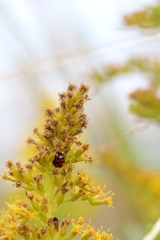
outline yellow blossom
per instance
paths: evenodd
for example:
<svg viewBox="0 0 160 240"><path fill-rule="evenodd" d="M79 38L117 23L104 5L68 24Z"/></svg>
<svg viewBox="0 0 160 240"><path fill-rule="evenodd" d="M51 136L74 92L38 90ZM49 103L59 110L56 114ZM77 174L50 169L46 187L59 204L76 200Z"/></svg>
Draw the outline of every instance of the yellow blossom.
<svg viewBox="0 0 160 240"><path fill-rule="evenodd" d="M76 222L77 224L82 225L84 224L84 220L83 217L79 217Z"/></svg>
<svg viewBox="0 0 160 240"><path fill-rule="evenodd" d="M1 175L2 179L4 179L4 180L8 179L8 178L7 174L4 170Z"/></svg>
<svg viewBox="0 0 160 240"><path fill-rule="evenodd" d="M106 240L112 240L113 239L113 235L111 234L105 233L107 232L102 232L101 235L101 239Z"/></svg>
<svg viewBox="0 0 160 240"><path fill-rule="evenodd" d="M79 179L83 184L88 185L90 184L91 180L89 176L85 173L83 171L79 171L78 174Z"/></svg>
<svg viewBox="0 0 160 240"><path fill-rule="evenodd" d="M112 197L108 197L104 199L104 203L108 205L109 207L113 207L112 202L113 204Z"/></svg>
<svg viewBox="0 0 160 240"><path fill-rule="evenodd" d="M83 235L84 236L94 236L95 232L95 231L94 227L93 227L89 225L88 226L87 224L86 229Z"/></svg>
<svg viewBox="0 0 160 240"><path fill-rule="evenodd" d="M10 239L13 237L13 232L11 231L7 231L6 236L9 240Z"/></svg>
<svg viewBox="0 0 160 240"><path fill-rule="evenodd" d="M81 225L72 223L73 227L71 230L70 237L72 238L81 233L82 231L82 226Z"/></svg>
<svg viewBox="0 0 160 240"><path fill-rule="evenodd" d="M96 187L92 188L92 191L93 195L97 195L102 198L104 197L104 193L101 189L100 187Z"/></svg>

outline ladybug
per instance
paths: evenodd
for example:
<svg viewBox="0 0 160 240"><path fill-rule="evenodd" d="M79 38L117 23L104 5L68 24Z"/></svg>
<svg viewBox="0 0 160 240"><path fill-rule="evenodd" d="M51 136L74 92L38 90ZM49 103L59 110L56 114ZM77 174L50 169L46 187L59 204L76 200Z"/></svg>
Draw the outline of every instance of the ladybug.
<svg viewBox="0 0 160 240"><path fill-rule="evenodd" d="M65 163L64 156L62 153L58 152L56 152L55 157L52 163L56 168L61 168L64 164Z"/></svg>
<svg viewBox="0 0 160 240"><path fill-rule="evenodd" d="M52 217L48 220L48 224L51 225L53 224L55 230L58 232L59 228L59 222L57 217Z"/></svg>

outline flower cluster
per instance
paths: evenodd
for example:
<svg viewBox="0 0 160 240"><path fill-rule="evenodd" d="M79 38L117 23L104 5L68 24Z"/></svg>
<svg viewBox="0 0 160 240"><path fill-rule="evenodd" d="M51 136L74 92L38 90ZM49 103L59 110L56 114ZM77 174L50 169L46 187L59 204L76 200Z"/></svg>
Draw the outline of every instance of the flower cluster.
<svg viewBox="0 0 160 240"><path fill-rule="evenodd" d="M160 85L159 75L160 73L160 61L156 59L150 59L146 56L147 57L132 58L123 63L123 62L116 64L110 64L106 66L101 67L99 70L96 70L96 69L92 71L91 76L92 79L99 83L109 81L121 74L126 74L139 71L140 72L146 74L148 74L150 79L151 85L155 88L159 87Z"/></svg>
<svg viewBox="0 0 160 240"><path fill-rule="evenodd" d="M160 98L159 98L157 93L154 89L150 89L144 90L138 89L130 94L130 98L133 100L134 100L132 104L130 104L130 110L137 115L141 117L151 119L158 122L159 124L160 118Z"/></svg>
<svg viewBox="0 0 160 240"><path fill-rule="evenodd" d="M160 201L159 203L160 195L160 171L151 171L144 169L141 168L134 163L130 161L124 161L124 159L119 155L112 150L104 150L106 151L100 153L101 159L103 160L107 167L114 171L117 177L118 176L119 177L119 181L121 181L126 184L123 186L126 186L126 191L128 191L130 197L131 192L132 194L132 200L135 208L140 210L138 212L141 220L142 220L146 223L147 220L148 222L148 215L150 219L150 221L154 222L159 216L159 212L156 210L160 208ZM139 193L143 192L143 194ZM138 195L138 199L137 201L137 197ZM153 204L150 203L152 202Z"/></svg>
<svg viewBox="0 0 160 240"><path fill-rule="evenodd" d="M160 24L160 8L158 4L157 6L147 7L144 9L143 10L134 12L130 14L125 15L124 18L124 23L129 26L134 26L134 25L144 29L145 28L154 28L159 26Z"/></svg>
<svg viewBox="0 0 160 240"><path fill-rule="evenodd" d="M104 239L108 240L113 239L111 234L107 232L102 232L101 229L96 232L93 227L84 223L82 217L75 221L70 221L68 218L60 222L56 215L58 208L66 202L73 202L78 200L87 201L93 205L107 204L110 208L112 205L112 193L109 191L105 194L101 188L94 185L90 177L82 170L75 170L74 168L76 163L92 163L92 158L88 154L89 148L89 144L82 143L78 138L79 136L87 126L88 121L84 111L84 103L89 100L88 91L90 88L82 83L79 88L72 84L69 84L67 91L59 94L59 107L52 109L45 109L46 120L42 131L37 128L33 129L34 137L27 138L27 144L32 147L37 152L34 156L29 158L26 164L19 162L14 163L9 159L6 164L8 171L3 171L2 175L2 179L12 181L16 187L25 190L25 199L16 201L8 207L7 211L3 213L0 222L0 239L9 239L13 240L24 239L72 239L78 235L80 239ZM67 232L69 227L70 233Z"/></svg>

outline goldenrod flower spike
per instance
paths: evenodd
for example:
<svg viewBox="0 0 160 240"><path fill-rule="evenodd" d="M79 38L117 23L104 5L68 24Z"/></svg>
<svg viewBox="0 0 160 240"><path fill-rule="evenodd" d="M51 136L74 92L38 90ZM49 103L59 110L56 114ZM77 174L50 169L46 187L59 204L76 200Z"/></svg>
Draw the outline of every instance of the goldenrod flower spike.
<svg viewBox="0 0 160 240"><path fill-rule="evenodd" d="M26 198L17 200L11 204L7 204L8 209L2 215L0 222L0 239L13 240L34 240L38 239L47 240L51 239L56 240L56 239L71 240L78 236L80 240L91 239L105 239L109 240L113 239L112 235L107 232L95 231L94 227L84 223L83 217L78 218L77 221L67 219L59 220L56 215L58 208L67 201L87 200L93 205L106 204L112 207L112 197L113 193L109 192L106 194L98 187L94 186L92 180L85 171L81 170L77 172L73 171L74 166L77 162L86 163L92 163L92 158L88 154L89 148L89 144L84 144L79 140L79 136L87 126L88 122L86 115L84 113L84 103L90 99L88 95L89 87L81 83L79 88L72 84L70 84L66 92L59 94L59 107L52 109L45 109L46 120L42 130L35 128L33 131L35 137L28 137L27 144L32 147L37 152L34 156L29 158L26 164L20 162L14 163L9 159L6 164L8 171L3 171L1 176L3 180L8 180L14 182L16 187L25 191Z"/></svg>

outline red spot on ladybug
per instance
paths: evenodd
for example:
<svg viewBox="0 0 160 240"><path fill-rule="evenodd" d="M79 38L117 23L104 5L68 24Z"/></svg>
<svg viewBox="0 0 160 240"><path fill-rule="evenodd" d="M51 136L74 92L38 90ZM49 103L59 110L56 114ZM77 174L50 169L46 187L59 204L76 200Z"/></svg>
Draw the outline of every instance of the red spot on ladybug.
<svg viewBox="0 0 160 240"><path fill-rule="evenodd" d="M65 163L64 156L62 153L58 152L56 152L55 157L52 163L56 168L61 168L64 164Z"/></svg>

